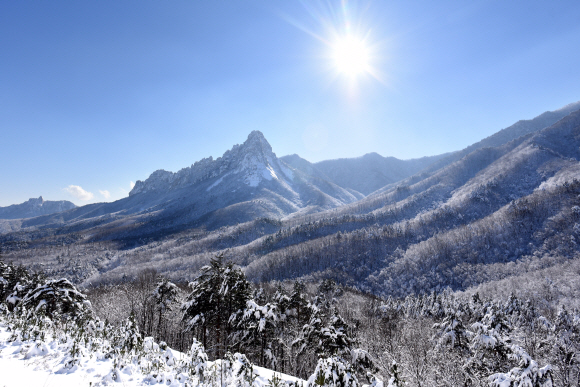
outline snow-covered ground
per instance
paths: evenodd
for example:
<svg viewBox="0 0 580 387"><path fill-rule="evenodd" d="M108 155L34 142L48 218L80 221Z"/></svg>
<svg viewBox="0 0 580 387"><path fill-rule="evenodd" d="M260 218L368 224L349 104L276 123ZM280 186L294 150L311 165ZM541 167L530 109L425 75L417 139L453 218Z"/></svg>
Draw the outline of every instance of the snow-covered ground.
<svg viewBox="0 0 580 387"><path fill-rule="evenodd" d="M47 336L44 341L10 341L11 333L6 324L0 322L0 387L32 387L104 386L108 385L131 386L157 385L174 386L199 385L199 380L184 373L178 373L177 364L191 361L186 354L172 350L164 351L165 362L164 371L157 373L142 373L144 360L129 362L119 365L119 358L106 358L96 353L86 353L79 357L76 365L70 366L71 342L62 343ZM253 365L255 379L251 386L260 387L268 385L275 375L286 383L291 382L295 385L305 382L297 378ZM215 374L215 387L223 380L223 385L232 385L237 381L230 377L222 378L220 374L221 361L208 362L206 375Z"/></svg>

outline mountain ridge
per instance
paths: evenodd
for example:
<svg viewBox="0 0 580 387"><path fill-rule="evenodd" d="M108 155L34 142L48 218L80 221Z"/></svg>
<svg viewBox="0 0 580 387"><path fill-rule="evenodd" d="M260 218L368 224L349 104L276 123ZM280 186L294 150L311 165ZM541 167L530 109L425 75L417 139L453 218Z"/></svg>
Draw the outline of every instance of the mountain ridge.
<svg viewBox="0 0 580 387"><path fill-rule="evenodd" d="M77 207L74 203L65 200L59 201L45 201L41 195L39 198L31 198L25 202L4 207L0 207L0 219L15 219L30 218L65 211Z"/></svg>

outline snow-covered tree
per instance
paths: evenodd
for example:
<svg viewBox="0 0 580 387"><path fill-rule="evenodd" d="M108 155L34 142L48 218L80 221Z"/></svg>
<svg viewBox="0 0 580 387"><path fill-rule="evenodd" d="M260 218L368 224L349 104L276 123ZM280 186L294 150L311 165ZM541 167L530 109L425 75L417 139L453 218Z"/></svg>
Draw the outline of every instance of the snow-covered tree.
<svg viewBox="0 0 580 387"><path fill-rule="evenodd" d="M264 366L268 364L275 367L277 360L273 352L272 343L273 345L275 331L278 320L278 310L275 304L268 303L262 306L258 305L254 300L248 300L246 304L246 308L237 312L231 319L237 329L236 337L240 348L244 348L246 351L250 351L254 348L258 349L258 357L260 364Z"/></svg>
<svg viewBox="0 0 580 387"><path fill-rule="evenodd" d="M91 313L91 306L85 295L79 292L68 280L63 278L58 280L50 280L36 286L36 288L27 292L21 301L21 305L28 310L43 311L48 317L52 318L57 314L64 317L79 318L83 317Z"/></svg>
<svg viewBox="0 0 580 387"><path fill-rule="evenodd" d="M576 377L580 376L580 360L578 357L580 353L580 332L578 324L574 320L574 316L562 305L557 314L548 343L550 357L553 363L554 378L563 386L567 386L571 385Z"/></svg>
<svg viewBox="0 0 580 387"><path fill-rule="evenodd" d="M207 348L208 334L208 329L210 329L217 348L217 357L223 354L233 327L229 319L234 313L245 308L250 295L250 284L241 270L235 267L231 262L224 264L222 255L211 260L210 265L202 267L200 276L191 284L192 291L187 298L186 302L182 305L182 320L190 330L198 329L198 337L201 337L204 347Z"/></svg>
<svg viewBox="0 0 580 387"><path fill-rule="evenodd" d="M471 336L469 344L469 348L471 351L471 355L467 360L464 367L469 377L478 380L501 370L508 360L509 349L505 343L503 337L498 331L491 327L480 322L477 322L471 325Z"/></svg>
<svg viewBox="0 0 580 387"><path fill-rule="evenodd" d="M171 282L167 278L161 277L158 280L156 287L153 293L153 297L157 311L159 315L158 325L157 330L157 337L160 338L162 329L163 318L167 312L171 311L174 304L177 302L178 290L177 286Z"/></svg>
<svg viewBox="0 0 580 387"><path fill-rule="evenodd" d="M491 386L498 387L553 387L552 369L550 365L540 368L535 360L534 361L524 349L516 345L512 345L510 349L511 351L509 357L517 362L518 366L505 373L497 373L490 376L489 379Z"/></svg>
<svg viewBox="0 0 580 387"><path fill-rule="evenodd" d="M358 387L359 383L356 377L355 372L350 363L338 356L334 356L326 358L320 358L314 372L307 381L306 387L316 387L320 386L329 387Z"/></svg>
<svg viewBox="0 0 580 387"><path fill-rule="evenodd" d="M298 322L302 324L309 319L309 311L307 308L308 302L304 294L305 292L305 285L299 281L295 281L293 285L293 289L289 297L288 306L286 314L294 317Z"/></svg>
<svg viewBox="0 0 580 387"><path fill-rule="evenodd" d="M130 353L134 351L138 351L142 348L143 344L143 339L139 331L139 329L135 319L134 313L132 313L119 328L117 332L118 336L114 340L115 345L117 345L120 349L126 353Z"/></svg>
<svg viewBox="0 0 580 387"><path fill-rule="evenodd" d="M434 324L433 328L438 330L439 342L440 345L449 345L451 349L465 349L468 345L468 335L467 330L462 320L464 313L460 308L454 307L447 312L445 317L442 322Z"/></svg>
<svg viewBox="0 0 580 387"><path fill-rule="evenodd" d="M299 346L299 353L308 348L313 351L320 357L328 357L338 355L342 355L349 351L352 344L352 339L348 334L348 326L344 320L338 313L336 309L332 310L330 318L326 318L328 323L324 324L322 319L325 318L320 310L315 305L310 305L312 311L310 320L303 328L303 336L294 343Z"/></svg>

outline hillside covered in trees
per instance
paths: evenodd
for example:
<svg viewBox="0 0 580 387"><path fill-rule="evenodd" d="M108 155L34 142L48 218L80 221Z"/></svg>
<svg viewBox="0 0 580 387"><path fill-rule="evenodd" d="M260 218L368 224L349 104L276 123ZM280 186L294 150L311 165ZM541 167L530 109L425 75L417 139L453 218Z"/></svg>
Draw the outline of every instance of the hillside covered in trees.
<svg viewBox="0 0 580 387"><path fill-rule="evenodd" d="M337 285L333 280L323 281L316 286L299 282L252 285L238 268L218 257L201 270L200 276L190 284L179 286L153 273L143 273L138 281L94 289L87 294L80 293L67 279L49 280L39 273L32 274L20 267L0 263L0 290L5 301L0 304L0 335L5 341L0 344L0 355L11 361L58 358L60 365L53 373L68 375L87 373L93 357L99 360L103 373L90 375L93 385L107 385L118 382L175 385L290 386L356 386L364 384L375 386L577 386L580 366L576 355L580 349L580 313L560 303L563 295L548 288L532 293L513 293L506 297L444 291L401 299L382 299Z"/></svg>

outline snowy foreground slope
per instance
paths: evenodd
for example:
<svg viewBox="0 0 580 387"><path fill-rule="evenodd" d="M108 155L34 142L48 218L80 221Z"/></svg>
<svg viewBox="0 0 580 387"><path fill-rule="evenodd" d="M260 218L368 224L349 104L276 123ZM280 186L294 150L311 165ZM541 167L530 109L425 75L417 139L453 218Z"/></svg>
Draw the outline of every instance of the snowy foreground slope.
<svg viewBox="0 0 580 387"><path fill-rule="evenodd" d="M13 333L9 329L7 323L0 323L0 387L25 386L97 386L114 385L133 386L154 385L181 386L201 384L198 376L192 376L184 369L191 364L192 358L186 354L170 349L163 350L149 338L144 339L147 355L124 364L116 357L111 357L99 352L91 353L85 348L80 347L81 354L74 360L70 354L75 342L71 340L64 342L49 335L42 341L34 341L10 340ZM234 354L232 364L224 363L222 376L222 360L206 363L206 383L216 385L223 379L223 386L240 386L240 378L244 378L244 355ZM297 385L306 384L303 380L256 366L252 366L252 386L258 387L270 385L276 376L281 386L291 384Z"/></svg>

